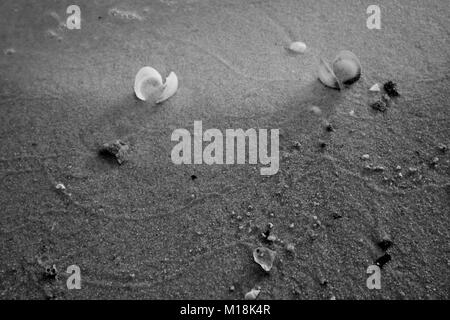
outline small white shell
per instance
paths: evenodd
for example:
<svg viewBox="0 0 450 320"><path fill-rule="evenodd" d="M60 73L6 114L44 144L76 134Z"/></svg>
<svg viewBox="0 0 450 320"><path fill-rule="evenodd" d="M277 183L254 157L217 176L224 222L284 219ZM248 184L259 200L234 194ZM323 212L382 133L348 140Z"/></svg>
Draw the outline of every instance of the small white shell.
<svg viewBox="0 0 450 320"><path fill-rule="evenodd" d="M168 99L175 94L178 88L178 79L175 73L173 72L172 71L166 79L166 81L164 85L164 90L159 98L156 102L156 103L160 103Z"/></svg>
<svg viewBox="0 0 450 320"><path fill-rule="evenodd" d="M369 90L369 91L376 92L380 92L381 90L380 85L377 83L373 85Z"/></svg>
<svg viewBox="0 0 450 320"><path fill-rule="evenodd" d="M290 50L296 53L305 53L307 49L307 47L305 43L298 41L296 42L292 42L289 47Z"/></svg>
<svg viewBox="0 0 450 320"><path fill-rule="evenodd" d="M258 296L261 290L252 289L252 290L246 293L244 299L247 300L256 300L256 299Z"/></svg>
<svg viewBox="0 0 450 320"><path fill-rule="evenodd" d="M320 81L325 85L332 88L339 89L342 87L342 86L340 82L327 62L326 62L322 59L320 59L320 61L318 69L318 76Z"/></svg>
<svg viewBox="0 0 450 320"><path fill-rule="evenodd" d="M162 77L158 71L151 67L146 66L140 69L136 75L135 79L134 88L135 93L137 97L141 100L145 101L151 97L159 97L164 89L162 81Z"/></svg>

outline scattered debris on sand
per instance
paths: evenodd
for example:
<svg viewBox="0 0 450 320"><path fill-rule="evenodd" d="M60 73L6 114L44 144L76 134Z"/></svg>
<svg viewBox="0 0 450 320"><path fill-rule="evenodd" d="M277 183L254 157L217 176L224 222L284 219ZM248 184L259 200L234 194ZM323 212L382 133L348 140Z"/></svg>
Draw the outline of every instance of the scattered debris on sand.
<svg viewBox="0 0 450 320"><path fill-rule="evenodd" d="M383 166L376 166L369 164L371 165L367 165L366 164L365 169L368 170L376 172L381 172L386 170L387 169Z"/></svg>
<svg viewBox="0 0 450 320"><path fill-rule="evenodd" d="M112 8L108 10L108 14L113 17L116 17L127 20L136 20L140 21L144 19L144 18L137 13L133 11L122 10L117 8Z"/></svg>
<svg viewBox="0 0 450 320"><path fill-rule="evenodd" d="M129 148L128 144L125 143L120 140L115 140L115 141L107 143L106 143L100 148L99 153L100 155L110 157L114 157L118 163L120 165L126 161Z"/></svg>
<svg viewBox="0 0 450 320"><path fill-rule="evenodd" d="M387 81L383 86L383 87L385 91L388 95L390 97L397 97L400 95L397 89L397 84L392 81Z"/></svg>
<svg viewBox="0 0 450 320"><path fill-rule="evenodd" d="M256 300L258 296L259 295L261 290L255 289L253 289L251 290L245 294L244 299L247 300Z"/></svg>
<svg viewBox="0 0 450 320"><path fill-rule="evenodd" d="M254 261L260 265L264 271L268 272L272 269L274 260L276 256L276 252L267 248L263 247L257 247L253 252Z"/></svg>
<svg viewBox="0 0 450 320"><path fill-rule="evenodd" d="M435 157L431 160L430 165L432 168L436 168L440 160L438 157Z"/></svg>

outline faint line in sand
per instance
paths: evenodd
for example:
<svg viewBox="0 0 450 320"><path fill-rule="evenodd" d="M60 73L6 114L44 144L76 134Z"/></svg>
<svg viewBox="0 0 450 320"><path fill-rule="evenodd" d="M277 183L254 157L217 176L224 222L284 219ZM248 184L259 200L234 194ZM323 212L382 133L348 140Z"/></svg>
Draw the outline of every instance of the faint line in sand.
<svg viewBox="0 0 450 320"><path fill-rule="evenodd" d="M278 82L299 81L296 79L271 79L259 77L251 76L247 74L242 72L236 68L229 62L223 58L216 54L210 52L206 49L199 45L191 41L186 40L182 40L178 38L173 37L158 31L160 34L160 36L173 41L174 42L179 42L186 45L191 46L195 48L201 52L211 57L222 64L228 69L234 73L244 78L256 81L274 82Z"/></svg>
<svg viewBox="0 0 450 320"><path fill-rule="evenodd" d="M83 277L83 282L88 284L105 287L128 288L154 288L155 285L161 284L165 284L169 281L173 281L185 273L185 271L191 267L198 262L203 260L205 257L213 254L220 250L230 248L241 245L246 247L250 247L254 246L250 243L240 241L236 241L227 245L218 247L213 249L209 251L194 257L193 261L170 275L165 277L161 280L149 282L150 281L142 281L131 283L124 283L106 280L88 279L86 281L86 277ZM162 274L158 274L155 276L159 276Z"/></svg>

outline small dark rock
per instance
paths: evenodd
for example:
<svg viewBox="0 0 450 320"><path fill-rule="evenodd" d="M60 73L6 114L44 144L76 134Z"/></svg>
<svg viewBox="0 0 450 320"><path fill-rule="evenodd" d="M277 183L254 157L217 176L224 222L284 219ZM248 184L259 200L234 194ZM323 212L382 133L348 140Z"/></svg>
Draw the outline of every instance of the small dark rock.
<svg viewBox="0 0 450 320"><path fill-rule="evenodd" d="M372 109L382 112L384 112L386 111L388 106L386 102L382 99L380 99L370 105Z"/></svg>
<svg viewBox="0 0 450 320"><path fill-rule="evenodd" d="M379 266L381 268L387 263L391 260L391 255L390 255L387 253L384 254L384 255L378 258L375 262L375 264Z"/></svg>
<svg viewBox="0 0 450 320"><path fill-rule="evenodd" d="M52 280L56 279L58 272L56 267L54 264L51 266L47 266L45 269L44 275L44 279L48 280Z"/></svg>
<svg viewBox="0 0 450 320"><path fill-rule="evenodd" d="M321 140L319 140L319 147L323 149L327 147L327 143L325 141Z"/></svg>
<svg viewBox="0 0 450 320"><path fill-rule="evenodd" d="M324 124L325 128L327 132L334 132L335 130L332 124L327 121L325 121Z"/></svg>
<svg viewBox="0 0 450 320"><path fill-rule="evenodd" d="M438 146L438 149L443 153L445 153L448 149L448 147L444 144L440 143Z"/></svg>
<svg viewBox="0 0 450 320"><path fill-rule="evenodd" d="M292 148L293 148L297 150L300 150L301 149L301 145L300 142L296 141L294 143L293 141Z"/></svg>
<svg viewBox="0 0 450 320"><path fill-rule="evenodd" d="M108 143L106 143L100 148L99 153L100 155L108 157L114 157L120 166L124 161L125 163L127 156L127 154L129 148L128 144L125 143L120 140L115 140L115 141Z"/></svg>
<svg viewBox="0 0 450 320"><path fill-rule="evenodd" d="M193 181L197 179L197 176L195 175L191 175L191 178Z"/></svg>
<svg viewBox="0 0 450 320"><path fill-rule="evenodd" d="M437 167L439 160L439 158L437 157L435 157L431 160L430 165L433 169L434 168Z"/></svg>
<svg viewBox="0 0 450 320"><path fill-rule="evenodd" d="M383 87L384 87L385 92L390 96L388 97L397 97L401 94L399 94L397 88L397 84L391 81L389 81L385 83Z"/></svg>

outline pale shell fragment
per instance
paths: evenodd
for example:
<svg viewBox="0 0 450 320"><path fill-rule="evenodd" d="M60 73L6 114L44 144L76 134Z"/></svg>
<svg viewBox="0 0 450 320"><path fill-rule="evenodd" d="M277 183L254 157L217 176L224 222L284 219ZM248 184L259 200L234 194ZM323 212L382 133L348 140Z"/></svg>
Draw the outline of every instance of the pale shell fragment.
<svg viewBox="0 0 450 320"><path fill-rule="evenodd" d="M65 184L59 183L55 186L56 189L60 190L64 190L67 188L63 185Z"/></svg>
<svg viewBox="0 0 450 320"><path fill-rule="evenodd" d="M380 85L377 83L373 85L369 90L369 91L376 92L380 92L381 90Z"/></svg>
<svg viewBox="0 0 450 320"><path fill-rule="evenodd" d="M342 85L327 62L322 59L320 59L320 61L318 69L318 75L319 79L324 85L329 87L332 88L339 89L343 86Z"/></svg>
<svg viewBox="0 0 450 320"><path fill-rule="evenodd" d="M276 256L276 252L267 248L263 247L259 247L255 249L254 249L253 253L254 261L259 264L262 268L264 271L268 272L272 269L274 260Z"/></svg>
<svg viewBox="0 0 450 320"><path fill-rule="evenodd" d="M164 88L161 75L158 71L151 67L146 66L140 69L136 75L135 79L134 88L135 93L137 97L141 100L145 101L152 97L157 97L161 96L162 92L163 92Z"/></svg>
<svg viewBox="0 0 450 320"><path fill-rule="evenodd" d="M296 42L292 42L289 47L289 48L292 52L299 53L305 53L307 49L307 47L305 43L298 41Z"/></svg>
<svg viewBox="0 0 450 320"><path fill-rule="evenodd" d="M252 290L246 293L244 297L245 300L256 300L256 299L258 296L261 290L253 289Z"/></svg>
<svg viewBox="0 0 450 320"><path fill-rule="evenodd" d="M156 102L156 103L160 103L168 99L175 94L178 88L178 79L175 73L173 72L172 71L166 79L166 81L164 85L164 90L159 98Z"/></svg>

